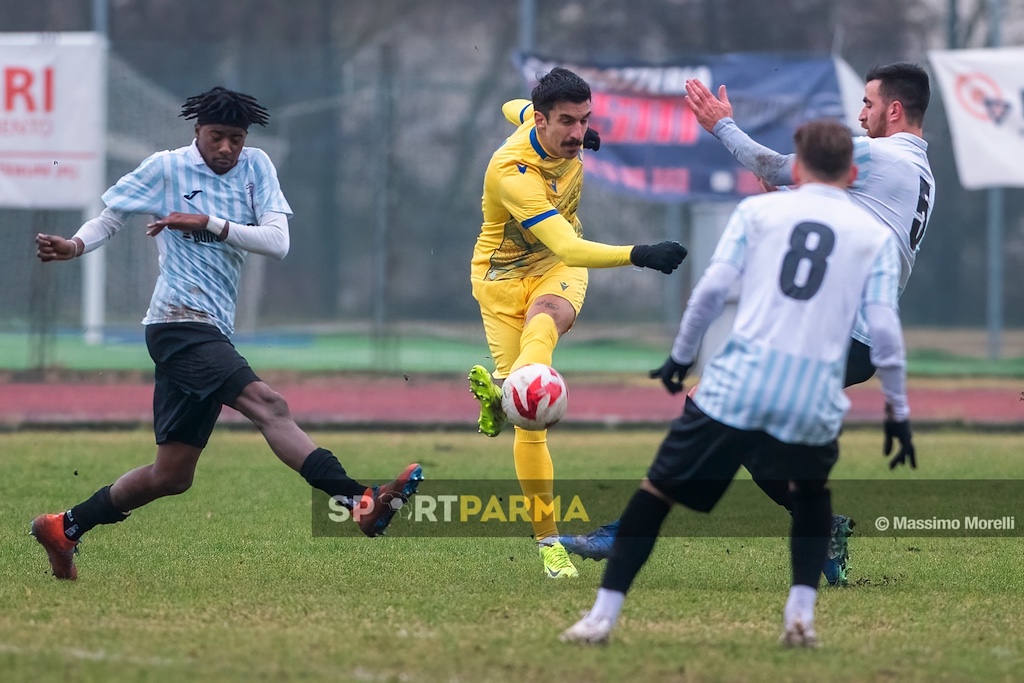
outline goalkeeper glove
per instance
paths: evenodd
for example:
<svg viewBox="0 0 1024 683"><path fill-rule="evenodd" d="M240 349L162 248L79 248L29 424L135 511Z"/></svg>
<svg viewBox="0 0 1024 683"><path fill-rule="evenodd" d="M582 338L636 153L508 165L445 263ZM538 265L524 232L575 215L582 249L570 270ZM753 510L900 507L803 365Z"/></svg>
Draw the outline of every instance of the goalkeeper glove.
<svg viewBox="0 0 1024 683"><path fill-rule="evenodd" d="M653 379L659 379L670 394L676 394L682 391L683 387L683 382L693 363L682 364L675 361L670 355L660 368L649 371L649 377Z"/></svg>
<svg viewBox="0 0 1024 683"><path fill-rule="evenodd" d="M594 151L598 151L600 147L601 143L599 132L589 127L584 136L582 146L585 149L590 149Z"/></svg>
<svg viewBox="0 0 1024 683"><path fill-rule="evenodd" d="M630 254L630 260L633 265L640 267L645 267L661 271L662 273L669 274L675 270L687 255L687 249L675 241L666 241L652 245L635 245Z"/></svg>
<svg viewBox="0 0 1024 683"><path fill-rule="evenodd" d="M916 452L912 440L910 425L908 420L896 421L888 416L884 423L884 442L883 455L888 456L892 453L894 438L899 444L899 449L894 457L890 460L889 468L893 470L896 466L909 463L911 469L916 469ZM887 405L887 413L889 412Z"/></svg>

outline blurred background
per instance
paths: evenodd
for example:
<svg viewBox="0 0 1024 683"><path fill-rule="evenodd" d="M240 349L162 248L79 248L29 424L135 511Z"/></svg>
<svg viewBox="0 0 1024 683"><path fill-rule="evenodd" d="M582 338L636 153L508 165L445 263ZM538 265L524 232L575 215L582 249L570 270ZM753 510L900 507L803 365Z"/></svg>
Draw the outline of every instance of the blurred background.
<svg viewBox="0 0 1024 683"><path fill-rule="evenodd" d="M515 55L530 54L559 63L669 65L697 54L796 52L841 56L860 76L873 65L904 59L928 66L927 50L1024 44L1024 3L994 0L772 0L577 0L493 3L473 0L302 0L37 0L0 4L0 25L8 32L100 31L109 39L106 188L153 151L189 144L193 125L177 117L183 99L218 84L255 95L272 113L269 127L250 132L249 143L270 153L293 211L291 253L281 263L250 256L239 306L239 335L362 334L376 350L412 336L483 346L478 309L469 291L469 261L479 228L482 175L491 153L512 130L499 111L504 100L530 95ZM912 350L994 359L1024 356L1017 332L1024 322L1024 193L1008 188L1002 195L1000 336L993 338L989 303L988 193L961 189L942 102L935 80L925 127L938 198L901 310ZM82 212L0 209L0 368L43 367L70 363L57 339L82 340L82 262L43 267L34 259L34 233L72 234L82 222ZM592 272L587 304L573 334L578 339L643 340L662 354L702 265L690 258L672 278L628 268ZM706 203L649 201L588 183L580 212L587 238L625 245L677 237L685 244L706 241ZM140 324L156 277L156 252L137 219L106 247L104 343L142 340ZM386 354L370 364L390 364Z"/></svg>

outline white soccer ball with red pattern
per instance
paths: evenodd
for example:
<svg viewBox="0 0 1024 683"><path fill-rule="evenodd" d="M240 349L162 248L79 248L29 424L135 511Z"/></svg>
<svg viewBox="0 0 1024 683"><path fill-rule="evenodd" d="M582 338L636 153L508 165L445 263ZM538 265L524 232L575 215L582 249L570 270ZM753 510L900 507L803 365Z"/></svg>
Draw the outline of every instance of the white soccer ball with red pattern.
<svg viewBox="0 0 1024 683"><path fill-rule="evenodd" d="M558 372L548 365L537 363L532 363L521 367L512 372L505 380L502 387L502 406L509 421L514 425L532 431L544 430L558 422L565 415L567 408L567 390L564 380Z"/></svg>

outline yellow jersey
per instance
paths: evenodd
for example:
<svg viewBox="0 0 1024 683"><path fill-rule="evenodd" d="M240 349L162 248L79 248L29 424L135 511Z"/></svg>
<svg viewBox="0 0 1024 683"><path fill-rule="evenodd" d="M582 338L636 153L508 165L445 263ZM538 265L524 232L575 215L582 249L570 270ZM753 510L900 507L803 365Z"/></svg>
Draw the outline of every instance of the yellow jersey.
<svg viewBox="0 0 1024 683"><path fill-rule="evenodd" d="M518 128L492 156L485 174L482 201L483 222L473 255L471 272L472 278L491 280L514 279L541 275L559 262L578 267L614 267L628 265L631 246L612 246L582 239L582 226L577 215L583 184L583 150L573 159L558 158L549 154L540 143L534 123L533 108L529 100L512 100L503 106L503 113Z"/></svg>

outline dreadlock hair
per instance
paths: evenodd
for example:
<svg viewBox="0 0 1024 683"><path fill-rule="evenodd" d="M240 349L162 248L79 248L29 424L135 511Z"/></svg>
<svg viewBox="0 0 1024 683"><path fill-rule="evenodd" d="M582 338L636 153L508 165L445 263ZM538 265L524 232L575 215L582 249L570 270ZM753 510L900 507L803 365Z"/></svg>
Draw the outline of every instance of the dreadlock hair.
<svg viewBox="0 0 1024 683"><path fill-rule="evenodd" d="M196 119L197 125L218 124L247 129L254 124L265 126L269 120L269 113L254 97L218 86L206 92L186 98L180 116L187 120Z"/></svg>

